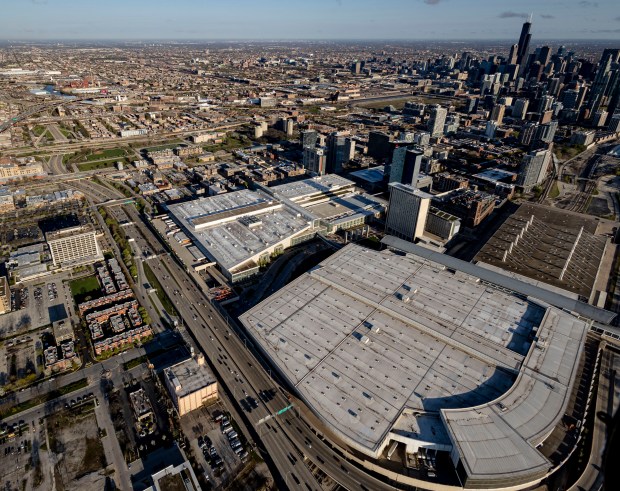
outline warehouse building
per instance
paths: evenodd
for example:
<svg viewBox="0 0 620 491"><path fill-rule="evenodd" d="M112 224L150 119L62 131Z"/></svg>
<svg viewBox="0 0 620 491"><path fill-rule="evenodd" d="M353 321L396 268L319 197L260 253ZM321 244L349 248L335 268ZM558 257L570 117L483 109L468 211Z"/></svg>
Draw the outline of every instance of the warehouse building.
<svg viewBox="0 0 620 491"><path fill-rule="evenodd" d="M260 264L268 262L271 256L280 253L291 246L313 237L313 224L310 215L285 204L261 191L243 190L167 206L170 216L192 237L194 244L204 255L211 264L216 264L229 280L236 282L259 273Z"/></svg>
<svg viewBox="0 0 620 491"><path fill-rule="evenodd" d="M386 204L382 200L357 192L353 182L335 175L328 175L270 188L259 186L259 191L241 190L168 206L169 216L182 227L208 263L216 265L231 282L238 282L259 273L261 265L267 264L272 257L281 253L288 248L314 238L318 231L330 233L363 225L370 220L379 217L384 212Z"/></svg>
<svg viewBox="0 0 620 491"><path fill-rule="evenodd" d="M598 320L610 320L608 312L529 286L532 292L544 298L517 293L522 284L504 276L394 238L408 252L375 251L351 244L239 317L262 351L314 413L347 445L371 458L379 458L395 441L405 445L408 454L425 449L447 452L465 487L524 487L538 482L553 469L551 463L537 448L561 422L569 401L589 322L562 310L568 304L581 314L590 314Z"/></svg>

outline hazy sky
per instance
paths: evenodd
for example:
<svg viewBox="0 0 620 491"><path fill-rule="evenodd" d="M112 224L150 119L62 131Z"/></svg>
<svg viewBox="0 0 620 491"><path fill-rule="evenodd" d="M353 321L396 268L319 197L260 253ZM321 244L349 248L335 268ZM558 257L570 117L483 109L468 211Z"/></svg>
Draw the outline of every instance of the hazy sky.
<svg viewBox="0 0 620 491"><path fill-rule="evenodd" d="M620 4L619 0L314 0L0 0L0 40L33 39L322 39L517 39L523 18L533 12L533 41L544 39L599 39L620 40Z"/></svg>

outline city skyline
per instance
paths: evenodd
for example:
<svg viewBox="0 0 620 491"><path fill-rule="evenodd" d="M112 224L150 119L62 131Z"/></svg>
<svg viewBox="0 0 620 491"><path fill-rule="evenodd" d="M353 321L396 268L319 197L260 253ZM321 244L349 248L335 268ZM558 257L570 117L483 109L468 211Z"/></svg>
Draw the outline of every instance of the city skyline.
<svg viewBox="0 0 620 491"><path fill-rule="evenodd" d="M307 4L269 0L262 3L259 10L248 0L233 0L224 4L191 0L180 0L171 4L167 2L136 0L129 4L115 0L108 1L104 10L73 0L31 0L27 2L11 0L4 8L0 28L4 35L2 41L35 40L181 40L218 40L241 39L264 40L315 40L380 39L415 40L502 40L514 38L518 24L532 14L534 37L538 39L617 40L620 29L620 19L614 1L550 0L543 3L530 0L517 3L504 1L490 3L483 0L417 0L413 1L393 0L380 4L366 0L317 0L309 9Z"/></svg>

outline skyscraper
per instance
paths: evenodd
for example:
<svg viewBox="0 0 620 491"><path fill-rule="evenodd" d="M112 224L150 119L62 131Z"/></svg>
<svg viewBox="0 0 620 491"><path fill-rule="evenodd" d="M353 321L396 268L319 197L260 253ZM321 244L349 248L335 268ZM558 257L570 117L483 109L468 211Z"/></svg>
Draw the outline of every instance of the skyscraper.
<svg viewBox="0 0 620 491"><path fill-rule="evenodd" d="M604 98L614 92L616 88L615 86L610 87L610 81L612 86L619 83L618 78L612 69L612 65L616 63L620 60L620 49L605 49L601 57L596 74L595 78L592 84L589 98L588 107L593 115L599 109L603 102Z"/></svg>
<svg viewBox="0 0 620 491"><path fill-rule="evenodd" d="M502 124L505 111L505 105L501 104L496 104L493 108L490 115L489 120L497 122L499 126L500 125Z"/></svg>
<svg viewBox="0 0 620 491"><path fill-rule="evenodd" d="M547 149L545 150L534 151L524 156L520 167L517 182L518 185L524 188L524 190L528 191L533 187L543 181L547 173L548 168L551 161L551 151Z"/></svg>
<svg viewBox="0 0 620 491"><path fill-rule="evenodd" d="M328 135L327 144L327 173L333 173L341 171L344 163L348 162L351 158L350 151L351 153L351 145L347 138L348 132L334 132Z"/></svg>
<svg viewBox="0 0 620 491"><path fill-rule="evenodd" d="M514 103L512 110L512 117L516 119L522 119L526 116L529 103L529 99L517 99Z"/></svg>
<svg viewBox="0 0 620 491"><path fill-rule="evenodd" d="M389 183L397 182L417 187L417 182L423 156L423 152L408 145L404 145L394 149L392 160L390 167Z"/></svg>
<svg viewBox="0 0 620 491"><path fill-rule="evenodd" d="M303 150L303 167L309 171L320 176L325 174L326 170L326 153L324 148L320 147L305 147Z"/></svg>
<svg viewBox="0 0 620 491"><path fill-rule="evenodd" d="M517 64L517 60L519 47L517 43L511 46L511 47L509 55L507 62L508 65L513 65Z"/></svg>
<svg viewBox="0 0 620 491"><path fill-rule="evenodd" d="M522 65L527 61L528 54L531 37L530 28L531 30L531 17L523 24L521 33L518 44L517 57L517 64Z"/></svg>
<svg viewBox="0 0 620 491"><path fill-rule="evenodd" d="M436 138L443 136L444 126L447 114L447 110L439 105L435 105L430 112L430 117L428 123L428 129L431 135L431 137Z"/></svg>
<svg viewBox="0 0 620 491"><path fill-rule="evenodd" d="M317 131L313 130L306 130L301 132L301 142L303 148L313 148L316 146L318 139L318 135Z"/></svg>
<svg viewBox="0 0 620 491"><path fill-rule="evenodd" d="M398 183L392 183L390 186L390 197L385 230L386 234L392 235L409 241L413 241L417 238L423 235L432 195L416 189L414 187Z"/></svg>

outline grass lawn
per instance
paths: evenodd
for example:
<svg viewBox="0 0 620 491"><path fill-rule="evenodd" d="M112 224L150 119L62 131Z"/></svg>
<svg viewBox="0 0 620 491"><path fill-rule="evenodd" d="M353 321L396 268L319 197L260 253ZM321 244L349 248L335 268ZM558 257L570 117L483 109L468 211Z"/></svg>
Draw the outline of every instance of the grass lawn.
<svg viewBox="0 0 620 491"><path fill-rule="evenodd" d="M88 162L84 163L76 164L80 171L86 171L110 168L115 166L116 162L121 161L126 165L127 161L124 157L120 159L115 159L96 162Z"/></svg>
<svg viewBox="0 0 620 491"><path fill-rule="evenodd" d="M558 183L556 182L553 184L548 196L550 199L554 199L558 197L560 193L558 185Z"/></svg>
<svg viewBox="0 0 620 491"><path fill-rule="evenodd" d="M47 131L46 127L39 125L38 125L34 127L32 131L34 135L38 137L42 135Z"/></svg>
<svg viewBox="0 0 620 491"><path fill-rule="evenodd" d="M101 296L101 287L96 276L93 275L78 279L70 282L70 288L73 296L78 304L83 302L87 297L96 298Z"/></svg>
<svg viewBox="0 0 620 491"><path fill-rule="evenodd" d="M108 159L119 158L125 157L126 153L124 149L120 148L115 149L111 149L103 150L99 152L91 154L85 157L85 161L91 161Z"/></svg>
<svg viewBox="0 0 620 491"><path fill-rule="evenodd" d="M567 146L563 146L559 145L559 146L554 147L554 152L556 156L559 160L568 160L572 158L586 150L586 147L582 145Z"/></svg>

